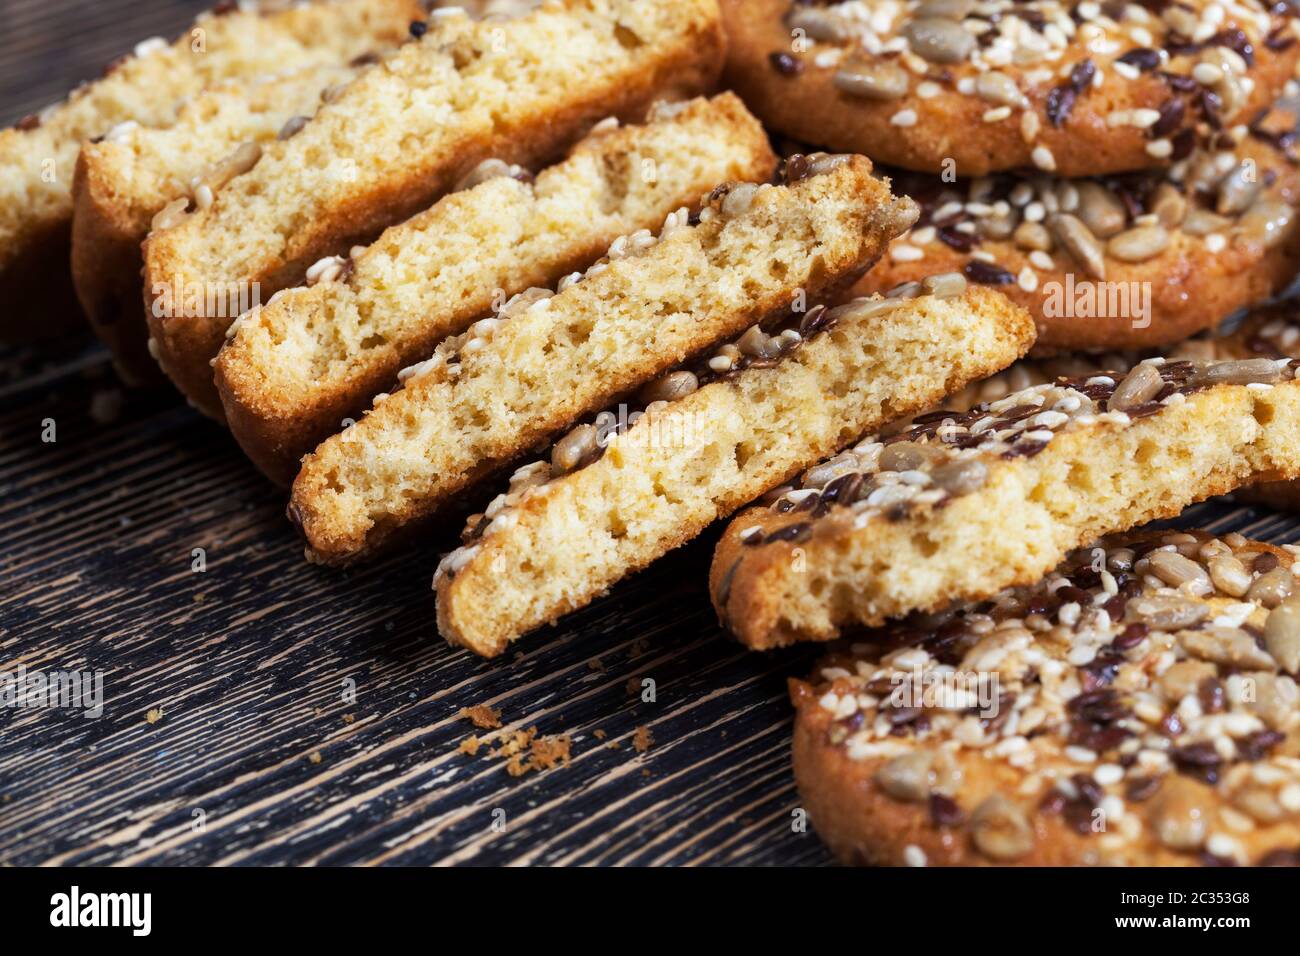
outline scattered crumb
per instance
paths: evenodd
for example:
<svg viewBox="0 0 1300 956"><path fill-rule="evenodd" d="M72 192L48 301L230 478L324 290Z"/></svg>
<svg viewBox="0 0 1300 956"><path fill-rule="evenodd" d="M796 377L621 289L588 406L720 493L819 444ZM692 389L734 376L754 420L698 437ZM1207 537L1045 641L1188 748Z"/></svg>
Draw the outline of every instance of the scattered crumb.
<svg viewBox="0 0 1300 956"><path fill-rule="evenodd" d="M482 743L480 739L477 735L472 735L461 741L459 748L460 752L470 756L475 756L478 752Z"/></svg>
<svg viewBox="0 0 1300 956"><path fill-rule="evenodd" d="M500 745L490 752L490 756L507 758L507 772L512 776L518 777L532 771L545 771L561 765L568 766L570 759L571 738L567 735L540 736L535 726L525 730L516 730L502 735Z"/></svg>
<svg viewBox="0 0 1300 956"><path fill-rule="evenodd" d="M605 740L608 734L602 729L594 729L593 734L597 740Z"/></svg>
<svg viewBox="0 0 1300 956"><path fill-rule="evenodd" d="M315 751L308 755L309 761L314 764L320 764L323 758L319 751Z"/></svg>
<svg viewBox="0 0 1300 956"><path fill-rule="evenodd" d="M640 679L635 677L627 679L625 686L626 693L630 696L639 696L642 688Z"/></svg>
<svg viewBox="0 0 1300 956"><path fill-rule="evenodd" d="M642 778L650 778L651 774L649 769L642 769L641 774Z"/></svg>
<svg viewBox="0 0 1300 956"><path fill-rule="evenodd" d="M352 714L348 713L343 715L342 719L346 724L350 724L354 722L355 718Z"/></svg>
<svg viewBox="0 0 1300 956"><path fill-rule="evenodd" d="M645 726L641 726L636 729L633 739L633 747L639 753L645 753L653 746L654 740L653 735L649 727Z"/></svg>
<svg viewBox="0 0 1300 956"><path fill-rule="evenodd" d="M606 669L603 661L599 658L594 658L587 661L587 666L589 670L603 673Z"/></svg>
<svg viewBox="0 0 1300 956"><path fill-rule="evenodd" d="M164 714L163 708L159 707L148 710L145 717L147 723L152 724L156 724L163 718Z"/></svg>
<svg viewBox="0 0 1300 956"><path fill-rule="evenodd" d="M632 642L629 648L629 658L636 658L645 654L650 648L650 643L648 639L640 638Z"/></svg>
<svg viewBox="0 0 1300 956"><path fill-rule="evenodd" d="M457 717L470 720L478 729L496 729L501 727L500 712L488 705L483 704L470 707L462 707Z"/></svg>

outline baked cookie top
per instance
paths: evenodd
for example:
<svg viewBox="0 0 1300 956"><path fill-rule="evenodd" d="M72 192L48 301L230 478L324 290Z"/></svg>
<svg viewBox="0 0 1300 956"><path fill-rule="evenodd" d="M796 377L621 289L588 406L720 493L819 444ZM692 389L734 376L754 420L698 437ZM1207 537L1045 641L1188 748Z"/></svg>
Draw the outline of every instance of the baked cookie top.
<svg viewBox="0 0 1300 956"><path fill-rule="evenodd" d="M881 3L772 0L723 0L731 46L726 79L770 126L788 135L836 148L864 152L877 160L919 170L968 176L1025 166L1072 176L1145 168L1185 156L1198 126L1230 126L1273 102L1292 77L1297 55L1292 7L1250 1L1228 4L1198 0L1180 3L1062 2L1055 0L890 0Z"/></svg>
<svg viewBox="0 0 1300 956"><path fill-rule="evenodd" d="M892 245L889 256L863 278L856 293L877 292L937 270L960 270L972 281L995 286L1032 313L1040 331L1036 354L1073 350L1152 348L1176 342L1216 324L1232 313L1282 290L1295 274L1300 254L1295 225L1300 179L1293 154L1294 118L1277 109L1253 124L1226 130L1167 169L1080 179L1008 173L955 184L925 173L897 176L898 189L916 199L922 210L916 226Z"/></svg>
<svg viewBox="0 0 1300 956"><path fill-rule="evenodd" d="M1043 580L948 614L907 620L873 632L823 662L810 682L791 682L797 713L796 774L818 830L844 859L937 864L1295 864L1300 861L1300 696L1294 676L1300 669L1300 600L1292 599L1294 548L1281 549L1232 534L1160 532L1108 538L1073 553Z"/></svg>

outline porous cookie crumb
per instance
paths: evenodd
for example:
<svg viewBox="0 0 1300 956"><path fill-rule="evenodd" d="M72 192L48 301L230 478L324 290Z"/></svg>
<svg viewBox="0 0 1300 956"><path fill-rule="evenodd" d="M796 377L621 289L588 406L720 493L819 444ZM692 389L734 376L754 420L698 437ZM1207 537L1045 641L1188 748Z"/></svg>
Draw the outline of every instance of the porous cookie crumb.
<svg viewBox="0 0 1300 956"><path fill-rule="evenodd" d="M817 306L778 326L753 327L737 339L647 383L635 397L575 428L552 446L546 459L517 469L506 492L468 522L461 548L444 558L435 576L440 630L447 639L487 655L500 653L510 640L587 602L624 576L692 538L713 521L891 417L929 406L948 392L1007 364L1028 349L1033 334L1028 317L995 292L969 289L962 275L931 276L911 294L860 300L832 309Z"/></svg>
<svg viewBox="0 0 1300 956"><path fill-rule="evenodd" d="M148 710L145 716L146 722L150 724L155 724L162 720L164 716L164 709L161 707Z"/></svg>
<svg viewBox="0 0 1300 956"><path fill-rule="evenodd" d="M313 560L341 565L372 552L393 534L429 518L471 484L500 469L569 426L720 339L784 314L799 294L814 299L855 279L912 219L911 203L894 198L863 157L810 157L788 166L781 185L728 183L714 189L697 218L671 214L659 234L621 239L585 274L552 290L525 291L504 309L507 319L480 334L476 329L442 342L431 358L360 421L307 455L293 488L290 513L304 531Z"/></svg>
<svg viewBox="0 0 1300 956"><path fill-rule="evenodd" d="M559 162L533 174L493 158L478 165L456 190L427 210L391 228L372 244L352 250L336 278L287 291L243 318L218 355L213 373L232 432L254 462L276 481L290 482L302 456L339 429L342 420L360 417L374 395L425 371L423 364L443 338L472 328L485 337L500 323L507 299L531 288L550 287L596 260L619 238L655 228L684 206L691 212L701 195L725 180L766 181L777 163L761 127L733 94L654 107L643 124L594 129Z"/></svg>
<svg viewBox="0 0 1300 956"><path fill-rule="evenodd" d="M633 738L633 746L637 753L645 753L653 746L654 742L653 734L650 728L646 726L640 726L636 728Z"/></svg>
<svg viewBox="0 0 1300 956"><path fill-rule="evenodd" d="M382 230L425 209L484 159L533 168L564 148L602 117L641 115L667 86L690 96L712 86L721 65L722 29L713 0L558 0L516 19L479 22L466 17L434 17L421 35L338 91L293 137L266 145L257 164L216 193L211 204L170 228L151 232L145 251L147 301L152 307L159 284L257 282L266 297L302 281L339 281L350 247L372 241ZM215 314L156 316L150 307L149 324L163 370L192 401L215 418L223 414L210 367L235 316ZM563 56L553 49L562 36Z"/></svg>

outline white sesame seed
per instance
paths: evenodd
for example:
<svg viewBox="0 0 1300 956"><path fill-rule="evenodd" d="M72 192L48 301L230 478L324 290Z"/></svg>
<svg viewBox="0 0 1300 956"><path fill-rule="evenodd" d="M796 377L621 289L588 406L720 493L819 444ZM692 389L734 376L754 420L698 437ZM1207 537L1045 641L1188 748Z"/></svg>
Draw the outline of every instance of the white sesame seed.
<svg viewBox="0 0 1300 956"><path fill-rule="evenodd" d="M1165 138L1150 141L1146 146L1145 151L1154 158L1168 158L1172 153L1173 148L1171 140Z"/></svg>
<svg viewBox="0 0 1300 956"><path fill-rule="evenodd" d="M1056 170L1056 162L1053 153L1045 146L1040 144L1034 148L1031 154L1031 158L1035 166L1040 169L1050 172Z"/></svg>
<svg viewBox="0 0 1300 956"><path fill-rule="evenodd" d="M1225 236L1220 233L1210 233L1204 237L1203 242L1208 252L1217 253L1223 251L1227 244L1227 240Z"/></svg>
<svg viewBox="0 0 1300 956"><path fill-rule="evenodd" d="M922 250L916 246L905 244L896 244L891 247L890 254L892 260L896 262L910 262L919 260L923 258L924 254Z"/></svg>
<svg viewBox="0 0 1300 956"><path fill-rule="evenodd" d="M900 127L910 127L915 125L917 121L917 115L915 111L910 109L903 109L893 115L890 120L891 124Z"/></svg>

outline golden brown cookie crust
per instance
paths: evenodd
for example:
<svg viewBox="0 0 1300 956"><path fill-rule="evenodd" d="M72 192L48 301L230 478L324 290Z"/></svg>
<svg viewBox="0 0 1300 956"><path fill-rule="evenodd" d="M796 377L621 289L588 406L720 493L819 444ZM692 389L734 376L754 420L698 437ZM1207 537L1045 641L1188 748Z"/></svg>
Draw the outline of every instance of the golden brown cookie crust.
<svg viewBox="0 0 1300 956"><path fill-rule="evenodd" d="M1300 232L1294 223L1300 196L1300 175L1285 153L1248 135L1233 151L1201 151L1166 174L1084 181L1003 179L985 199L970 196L963 184L936 187L933 179L923 184L934 200L925 204L917 227L894 243L890 254L854 289L857 294L882 291L938 270L964 271L967 277L992 284L1034 315L1039 331L1036 356L1071 351L1147 349L1170 345L1215 325L1238 309L1258 303L1286 287L1300 269ZM1083 209L1117 211L1134 203L1120 224L1098 238L1084 223L1100 221L1100 211L1086 216ZM1067 228L1077 232L1087 230L1083 241L1096 249L1095 260L1075 253L1065 240ZM1054 198L1069 195L1069 224L1043 206ZM1250 170L1259 187L1245 199L1236 171ZM1219 215L1220 201L1244 205L1240 211ZM912 178L905 177L899 188L916 197ZM1149 253L1132 252L1133 245L1146 241ZM1095 307L1081 297L1098 293Z"/></svg>
<svg viewBox="0 0 1300 956"><path fill-rule="evenodd" d="M810 681L790 682L795 711L794 766L802 804L818 832L842 862L896 865L1100 865L1295 864L1300 858L1300 698L1294 680L1300 606L1272 586L1292 578L1293 552L1232 535L1159 532L1115 537L1073 555L1047 580L934 622L912 621L862 635L862 640L827 657ZM1197 582L1179 591L1151 571L1151 553L1164 552L1159 574L1199 567ZM941 690L964 690L972 707L942 706ZM897 688L909 684L934 696L906 699ZM1199 618L1183 630L1173 612Z"/></svg>
<svg viewBox="0 0 1300 956"><path fill-rule="evenodd" d="M1124 76L1114 67L1115 58L1165 43L1161 18L1141 12L1142 22L1126 20L1123 31L1107 29L1107 40L1119 44L1113 53L1086 52L1076 39L1056 61L995 68L1018 84L1023 101L1015 105L958 90L958 84L973 83L979 72L969 60L908 64L910 54L860 55L856 61L888 69L891 83L907 78L907 93L883 100L851 95L838 87L835 75L855 58L835 59L839 44L816 41L806 53L792 53L792 28L784 18L794 5L802 18L833 18L834 4L798 6L787 0L722 0L730 45L725 79L770 127L794 138L836 149L859 151L880 162L935 173L949 167L962 178L1021 167L1079 176L1146 168L1169 161L1156 142L1168 143L1196 124L1199 83L1187 81L1198 58L1219 56L1199 50ZM1292 77L1300 52L1295 43L1276 50L1265 40L1276 29L1280 38L1290 37L1290 20L1265 15L1263 6L1252 6L1270 25L1261 32L1258 22L1242 24L1253 41L1251 63L1242 75L1254 82L1250 91L1225 94L1239 103L1227 125L1241 122L1272 103ZM1157 125L1144 128L1114 123L1112 116L1134 110L1162 113ZM1086 58L1104 76L1100 88L1090 78L1071 85L1071 69ZM1047 117L1061 112L1061 87L1069 87L1072 106L1058 127ZM1228 18L1218 31L1202 23L1195 34L1219 37L1236 26ZM1174 73L1188 92L1179 94L1161 74ZM1003 21L1015 11L1049 6L1014 4L1003 12ZM881 42L899 41L896 28L878 35ZM1187 96L1192 107L1178 109L1165 105ZM1146 32L1141 44L1132 39L1133 29ZM944 3L944 7L972 9L973 4ZM818 58L827 55L836 62L819 67ZM805 30L810 38L818 32L815 21ZM909 17L918 4L908 3L904 15ZM928 80L927 96L920 95L921 85ZM868 5L844 4L867 12Z"/></svg>

